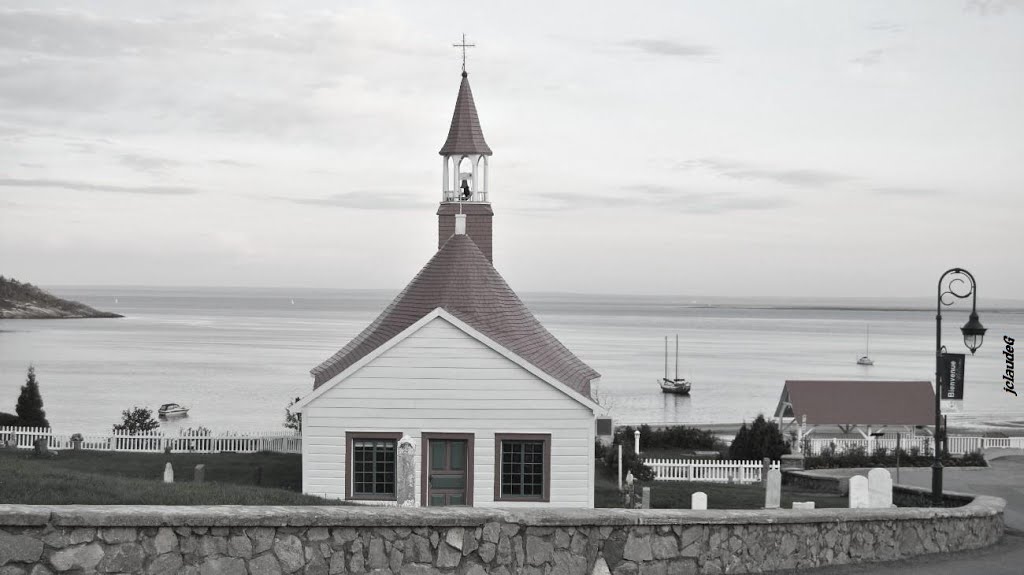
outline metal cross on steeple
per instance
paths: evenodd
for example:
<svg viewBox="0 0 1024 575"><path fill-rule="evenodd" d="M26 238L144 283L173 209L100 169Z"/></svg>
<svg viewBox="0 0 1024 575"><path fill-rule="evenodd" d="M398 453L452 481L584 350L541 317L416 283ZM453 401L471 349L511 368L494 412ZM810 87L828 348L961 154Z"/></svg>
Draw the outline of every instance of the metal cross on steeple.
<svg viewBox="0 0 1024 575"><path fill-rule="evenodd" d="M453 44L453 47L460 47L462 50L462 70L464 74L466 70L466 48L471 47L475 47L475 44L466 44L466 35L462 33L462 44Z"/></svg>

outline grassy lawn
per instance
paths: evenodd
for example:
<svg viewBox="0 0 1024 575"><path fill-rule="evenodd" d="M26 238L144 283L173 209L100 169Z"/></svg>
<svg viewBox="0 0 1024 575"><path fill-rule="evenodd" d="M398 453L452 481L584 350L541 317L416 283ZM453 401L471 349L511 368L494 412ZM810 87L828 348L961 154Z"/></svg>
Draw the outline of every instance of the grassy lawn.
<svg viewBox="0 0 1024 575"><path fill-rule="evenodd" d="M676 509L690 509L691 494L699 491L708 494L708 509L760 509L764 507L765 490L762 484L732 485L717 483L695 482L654 481L642 484L651 487L651 506L655 508ZM817 508L836 507L844 508L848 506L847 497L811 491L796 491L788 486L783 486L781 499L783 508L791 508L793 501L815 501ZM608 473L598 464L595 480L595 507L622 507L622 500L617 488L614 472Z"/></svg>
<svg viewBox="0 0 1024 575"><path fill-rule="evenodd" d="M30 451L5 451L0 451L0 503L55 505L60 504L95 504L208 505L228 504L251 505L324 505L338 502L301 494L301 456L286 454L186 454L176 455L119 453L88 451L63 451L57 457L45 459L33 457ZM176 483L168 486L162 482L164 464L168 461L175 467ZM192 483L194 465L206 464L206 483ZM263 468L261 487L255 486L255 470L258 465Z"/></svg>

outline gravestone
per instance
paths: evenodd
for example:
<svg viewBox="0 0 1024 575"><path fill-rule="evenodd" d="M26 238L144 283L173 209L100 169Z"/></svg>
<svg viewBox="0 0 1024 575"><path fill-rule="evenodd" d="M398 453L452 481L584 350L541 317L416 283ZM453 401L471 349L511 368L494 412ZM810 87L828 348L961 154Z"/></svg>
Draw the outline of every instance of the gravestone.
<svg viewBox="0 0 1024 575"><path fill-rule="evenodd" d="M893 507L893 482L889 471L883 468L874 468L868 472L869 507L886 509Z"/></svg>
<svg viewBox="0 0 1024 575"><path fill-rule="evenodd" d="M694 492L691 496L691 509L696 510L707 510L707 497L706 493L702 492Z"/></svg>
<svg viewBox="0 0 1024 575"><path fill-rule="evenodd" d="M650 509L650 487L642 487L642 499L641 508L646 509Z"/></svg>
<svg viewBox="0 0 1024 575"><path fill-rule="evenodd" d="M800 510L815 509L815 501L808 501L806 502L793 502L792 508L796 510Z"/></svg>
<svg viewBox="0 0 1024 575"><path fill-rule="evenodd" d="M205 479L205 464L197 464L194 469L194 482L199 483L203 483Z"/></svg>
<svg viewBox="0 0 1024 575"><path fill-rule="evenodd" d="M416 445L414 440L409 435L403 435L398 444L398 450L396 466L396 494L398 506L403 507L414 507L416 487L415 474L415 462L414 457Z"/></svg>
<svg viewBox="0 0 1024 575"><path fill-rule="evenodd" d="M870 503L868 481L867 477L861 475L857 475L850 478L849 483L849 508L870 508Z"/></svg>
<svg viewBox="0 0 1024 575"><path fill-rule="evenodd" d="M767 482L768 473L771 468L771 459L765 456L762 461L762 471L761 478L762 482Z"/></svg>
<svg viewBox="0 0 1024 575"><path fill-rule="evenodd" d="M768 473L768 478L766 484L765 509L776 509L780 508L781 496L781 473L779 469L770 469Z"/></svg>
<svg viewBox="0 0 1024 575"><path fill-rule="evenodd" d="M49 455L48 438L40 438L33 441L34 448L34 455L39 456L45 456Z"/></svg>
<svg viewBox="0 0 1024 575"><path fill-rule="evenodd" d="M174 474L172 464L168 461L165 466L164 474L163 479L165 483L174 483Z"/></svg>

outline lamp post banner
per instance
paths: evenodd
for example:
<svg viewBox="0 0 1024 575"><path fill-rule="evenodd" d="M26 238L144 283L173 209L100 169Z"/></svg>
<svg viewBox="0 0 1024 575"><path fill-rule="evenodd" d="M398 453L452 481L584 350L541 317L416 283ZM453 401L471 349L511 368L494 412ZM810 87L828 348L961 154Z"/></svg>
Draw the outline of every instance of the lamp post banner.
<svg viewBox="0 0 1024 575"><path fill-rule="evenodd" d="M941 355L940 365L941 367L939 375L940 379L940 400L947 401L953 400L962 401L964 397L964 372L965 354L947 354Z"/></svg>

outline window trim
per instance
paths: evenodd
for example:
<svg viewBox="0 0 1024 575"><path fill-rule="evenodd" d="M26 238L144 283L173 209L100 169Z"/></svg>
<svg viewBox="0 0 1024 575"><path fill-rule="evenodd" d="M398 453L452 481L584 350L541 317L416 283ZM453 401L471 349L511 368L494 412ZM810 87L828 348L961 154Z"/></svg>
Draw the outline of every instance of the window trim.
<svg viewBox="0 0 1024 575"><path fill-rule="evenodd" d="M421 450L421 507L429 507L427 482L429 475L429 439L442 439L463 440L467 441L466 452L467 461L466 463L467 469L466 507L474 507L474 482L475 452L474 447L475 433L443 433L423 432L421 436L420 444Z"/></svg>
<svg viewBox="0 0 1024 575"><path fill-rule="evenodd" d="M550 502L550 484L552 472L551 465L551 451L552 439L551 434L524 434L495 433L494 502ZM542 441L544 452L543 495L539 497L535 496L502 496L501 487L502 443L506 441Z"/></svg>
<svg viewBox="0 0 1024 575"><path fill-rule="evenodd" d="M400 432L350 432L346 431L345 469L345 500L372 501L397 501L398 475L398 443L404 434ZM376 496L372 495L355 494L353 488L354 481L353 466L353 444L355 440L366 440L366 439L389 440L395 440L396 467L395 472L395 493L389 496L385 495Z"/></svg>

